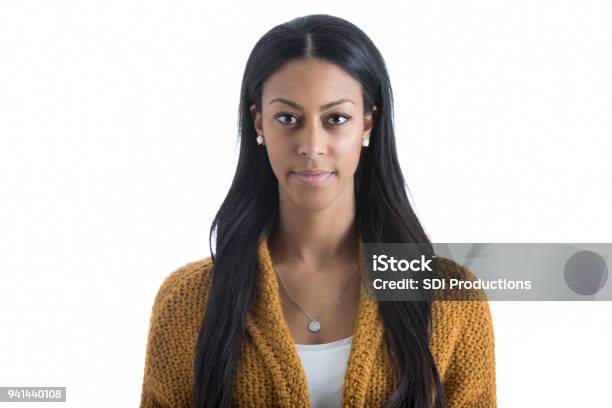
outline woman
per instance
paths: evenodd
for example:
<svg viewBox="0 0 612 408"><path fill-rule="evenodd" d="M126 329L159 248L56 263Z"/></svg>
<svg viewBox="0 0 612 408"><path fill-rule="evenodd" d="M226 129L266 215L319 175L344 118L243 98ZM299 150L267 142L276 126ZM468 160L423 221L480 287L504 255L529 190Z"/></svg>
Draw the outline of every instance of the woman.
<svg viewBox="0 0 612 408"><path fill-rule="evenodd" d="M240 155L233 183L211 227L209 240L216 231L216 250L212 257L186 264L168 276L159 289L152 311L140 407L218 407L233 406L332 407L495 407L495 369L492 324L487 301L377 302L371 295L361 264L363 242L430 242L409 203L395 147L391 87L383 59L371 40L352 23L327 15L309 15L275 27L259 40L248 59L242 83L240 106ZM449 274L468 276L471 272L448 259L438 264Z"/></svg>

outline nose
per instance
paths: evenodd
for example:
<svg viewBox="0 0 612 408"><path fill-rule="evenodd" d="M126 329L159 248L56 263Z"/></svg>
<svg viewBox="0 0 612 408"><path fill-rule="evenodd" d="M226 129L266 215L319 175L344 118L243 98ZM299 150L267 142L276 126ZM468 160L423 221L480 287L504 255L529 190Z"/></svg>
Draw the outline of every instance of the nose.
<svg viewBox="0 0 612 408"><path fill-rule="evenodd" d="M327 136L324 129L320 128L317 124L313 123L304 128L302 133L299 138L298 147L298 153L300 156L315 157L326 154L327 150Z"/></svg>

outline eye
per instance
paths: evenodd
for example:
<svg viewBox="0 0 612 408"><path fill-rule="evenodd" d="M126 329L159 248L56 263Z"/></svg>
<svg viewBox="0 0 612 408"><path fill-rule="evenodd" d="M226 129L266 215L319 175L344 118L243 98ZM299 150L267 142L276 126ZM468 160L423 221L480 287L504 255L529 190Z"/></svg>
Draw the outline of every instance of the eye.
<svg viewBox="0 0 612 408"><path fill-rule="evenodd" d="M275 118L281 122L282 124L291 125L298 123L297 122L297 118L293 115L289 113L285 112L281 112L283 113L279 113ZM296 120L293 122L287 122L284 120L279 119L284 117L287 118L292 118Z"/></svg>
<svg viewBox="0 0 612 408"><path fill-rule="evenodd" d="M329 118L341 118L344 119L340 122L332 123L331 124L335 126L340 125L348 121L349 117L339 114L332 114L334 115L330 115Z"/></svg>

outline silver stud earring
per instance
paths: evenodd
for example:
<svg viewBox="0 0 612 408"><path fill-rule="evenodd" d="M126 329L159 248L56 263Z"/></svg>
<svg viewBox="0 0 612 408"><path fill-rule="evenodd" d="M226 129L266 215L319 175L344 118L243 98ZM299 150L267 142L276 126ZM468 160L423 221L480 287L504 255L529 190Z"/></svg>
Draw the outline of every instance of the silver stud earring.
<svg viewBox="0 0 612 408"><path fill-rule="evenodd" d="M366 147L369 146L369 138L363 138L362 145L362 146Z"/></svg>
<svg viewBox="0 0 612 408"><path fill-rule="evenodd" d="M262 145L264 144L264 140L263 135L258 135L256 138L256 140L258 144L258 145Z"/></svg>

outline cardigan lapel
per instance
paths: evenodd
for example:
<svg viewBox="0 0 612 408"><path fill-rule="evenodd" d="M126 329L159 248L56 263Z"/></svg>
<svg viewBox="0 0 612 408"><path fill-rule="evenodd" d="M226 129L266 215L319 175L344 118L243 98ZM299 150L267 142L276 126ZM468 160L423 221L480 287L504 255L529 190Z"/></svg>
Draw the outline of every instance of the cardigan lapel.
<svg viewBox="0 0 612 408"><path fill-rule="evenodd" d="M382 323L377 317L377 304L375 300L362 298L359 305L358 315L344 380L344 387L342 401L342 408L357 407L366 407L366 392L370 385L369 383L374 365L376 354L380 346L383 333L383 328Z"/></svg>
<svg viewBox="0 0 612 408"><path fill-rule="evenodd" d="M278 283L275 276L267 244L267 236L265 235L260 238L258 249L258 260L261 272L254 306L247 315L247 330L251 335L255 344L272 376L274 392L277 394L279 406L284 407L309 408L310 404L306 379L287 324L284 317L280 300Z"/></svg>
<svg viewBox="0 0 612 408"><path fill-rule="evenodd" d="M258 260L261 272L254 307L247 315L246 327L272 376L274 389L281 407L310 408L310 402L306 377L298 354L281 306L278 283L269 252L267 233L260 237L258 248ZM381 343L383 332L382 323L378 317L378 306L373 294L367 270L364 266L363 243L360 236L359 256L362 261L361 278L361 297L358 309L352 343L345 375L342 402L342 407L364 407L367 390L377 351Z"/></svg>

